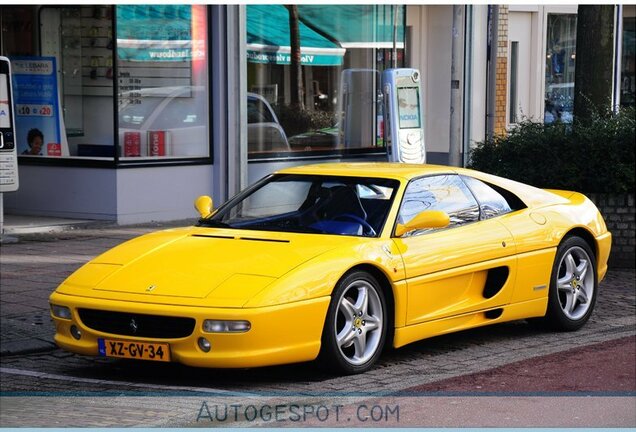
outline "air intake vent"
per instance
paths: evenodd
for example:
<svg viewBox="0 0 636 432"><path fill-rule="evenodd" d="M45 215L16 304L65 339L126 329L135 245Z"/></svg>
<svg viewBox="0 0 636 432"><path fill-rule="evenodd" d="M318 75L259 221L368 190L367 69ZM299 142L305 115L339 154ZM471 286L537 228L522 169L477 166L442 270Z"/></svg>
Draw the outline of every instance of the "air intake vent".
<svg viewBox="0 0 636 432"><path fill-rule="evenodd" d="M83 324L94 330L115 335L144 337L166 339L180 338L189 336L193 332L195 325L195 319L191 318L117 312L89 309L79 309L79 315Z"/></svg>
<svg viewBox="0 0 636 432"><path fill-rule="evenodd" d="M488 270L487 280L483 292L483 297L488 299L494 297L502 289L506 282L508 278L509 274L509 268L505 266L493 268Z"/></svg>
<svg viewBox="0 0 636 432"><path fill-rule="evenodd" d="M485 317L489 319L495 319L499 318L502 314L503 313L503 309L501 308L497 308L499 309L488 310L490 311L485 312Z"/></svg>

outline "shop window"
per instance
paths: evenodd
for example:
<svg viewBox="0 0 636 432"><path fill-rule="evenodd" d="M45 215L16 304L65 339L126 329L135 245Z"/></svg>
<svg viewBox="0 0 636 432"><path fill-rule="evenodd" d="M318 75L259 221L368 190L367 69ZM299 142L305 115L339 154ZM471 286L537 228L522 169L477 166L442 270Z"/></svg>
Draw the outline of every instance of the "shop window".
<svg viewBox="0 0 636 432"><path fill-rule="evenodd" d="M547 14L546 61L544 123L559 121L568 123L572 121L573 116L576 46L576 14Z"/></svg>
<svg viewBox="0 0 636 432"><path fill-rule="evenodd" d="M116 7L117 15L118 119L119 131L120 159L124 161L209 157L209 140L207 38L207 23L206 6L202 5L127 5Z"/></svg>
<svg viewBox="0 0 636 432"><path fill-rule="evenodd" d="M9 57L12 64L18 151L23 160L48 158L63 159L92 158L114 160L113 125L113 30L112 6L77 6L55 7L17 6L2 8L3 54Z"/></svg>
<svg viewBox="0 0 636 432"><path fill-rule="evenodd" d="M628 12L633 16L625 16L623 19L623 24L621 70L621 84L620 105L624 107L634 107L636 103L636 17L633 17L635 6L624 6L626 15Z"/></svg>
<svg viewBox="0 0 636 432"><path fill-rule="evenodd" d="M381 72L392 65L394 26L396 31L397 67L404 65L404 7L387 5L297 5L298 43L300 47L300 79L295 79L291 64L292 44L290 26L294 24L290 8L282 5L246 5L247 72L248 156L251 160L324 155L341 155L386 152L382 134L382 110L379 98Z"/></svg>
<svg viewBox="0 0 636 432"><path fill-rule="evenodd" d="M129 163L139 161L148 162L172 159L209 158L209 137L207 39L207 7L202 5L99 6L13 6L0 9L2 29L2 54L9 56L12 62L18 148L24 162L49 159L92 160Z"/></svg>

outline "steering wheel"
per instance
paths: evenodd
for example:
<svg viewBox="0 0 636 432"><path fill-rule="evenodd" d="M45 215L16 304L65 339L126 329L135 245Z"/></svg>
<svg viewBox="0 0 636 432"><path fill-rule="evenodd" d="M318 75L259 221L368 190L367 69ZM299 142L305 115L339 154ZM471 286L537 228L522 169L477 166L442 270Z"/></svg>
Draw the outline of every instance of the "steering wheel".
<svg viewBox="0 0 636 432"><path fill-rule="evenodd" d="M332 217L331 220L338 220L347 219L358 223L362 225L365 230L367 234L374 236L378 235L377 234L373 227L364 219L358 216L348 213L342 213L344 214L339 214Z"/></svg>

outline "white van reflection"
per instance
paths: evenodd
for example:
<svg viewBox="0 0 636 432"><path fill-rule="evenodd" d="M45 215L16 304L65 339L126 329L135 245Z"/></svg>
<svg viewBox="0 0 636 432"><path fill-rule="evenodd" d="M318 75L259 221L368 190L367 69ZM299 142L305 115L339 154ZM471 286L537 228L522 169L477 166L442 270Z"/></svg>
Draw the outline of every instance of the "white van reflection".
<svg viewBox="0 0 636 432"><path fill-rule="evenodd" d="M126 92L120 97L119 112L119 141L122 147L122 156L149 156L148 143L148 131L165 131L170 142L169 151L165 156L189 157L198 157L208 154L208 131L207 127L209 120L206 90L204 86L176 86L170 87L148 88L136 91ZM290 150L287 138L271 106L262 96L252 93L247 94L248 140L248 151L252 153L285 152ZM132 154L126 154L124 149L126 140L132 137L138 140L139 151ZM131 135L130 132L139 132Z"/></svg>
<svg viewBox="0 0 636 432"><path fill-rule="evenodd" d="M290 146L286 135L278 120L278 119L272 108L265 98L260 95L253 93L247 93L248 141L248 152L253 153L286 152L290 151Z"/></svg>

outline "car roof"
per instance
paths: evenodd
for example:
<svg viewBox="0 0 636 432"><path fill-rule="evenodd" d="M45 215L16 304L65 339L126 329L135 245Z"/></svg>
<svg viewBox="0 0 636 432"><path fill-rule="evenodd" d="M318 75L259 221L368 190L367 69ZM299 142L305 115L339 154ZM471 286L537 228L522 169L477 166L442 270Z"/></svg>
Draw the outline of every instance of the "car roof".
<svg viewBox="0 0 636 432"><path fill-rule="evenodd" d="M342 176L347 176L371 178L387 178L396 179L404 182L422 176L440 174L460 174L470 176L506 189L516 195L529 207L536 207L554 204L562 204L568 202L565 198L554 193L512 180L465 168L426 164L409 164L389 162L366 162L352 163L334 162L300 166L283 169L276 172L278 174L292 174Z"/></svg>
<svg viewBox="0 0 636 432"><path fill-rule="evenodd" d="M305 174L339 176L346 176L391 178L404 180L408 180L425 175L445 173L455 173L456 171L453 167L437 165L423 164L410 164L386 162L366 162L352 163L337 162L333 163L322 163L288 168L277 171L278 174Z"/></svg>

